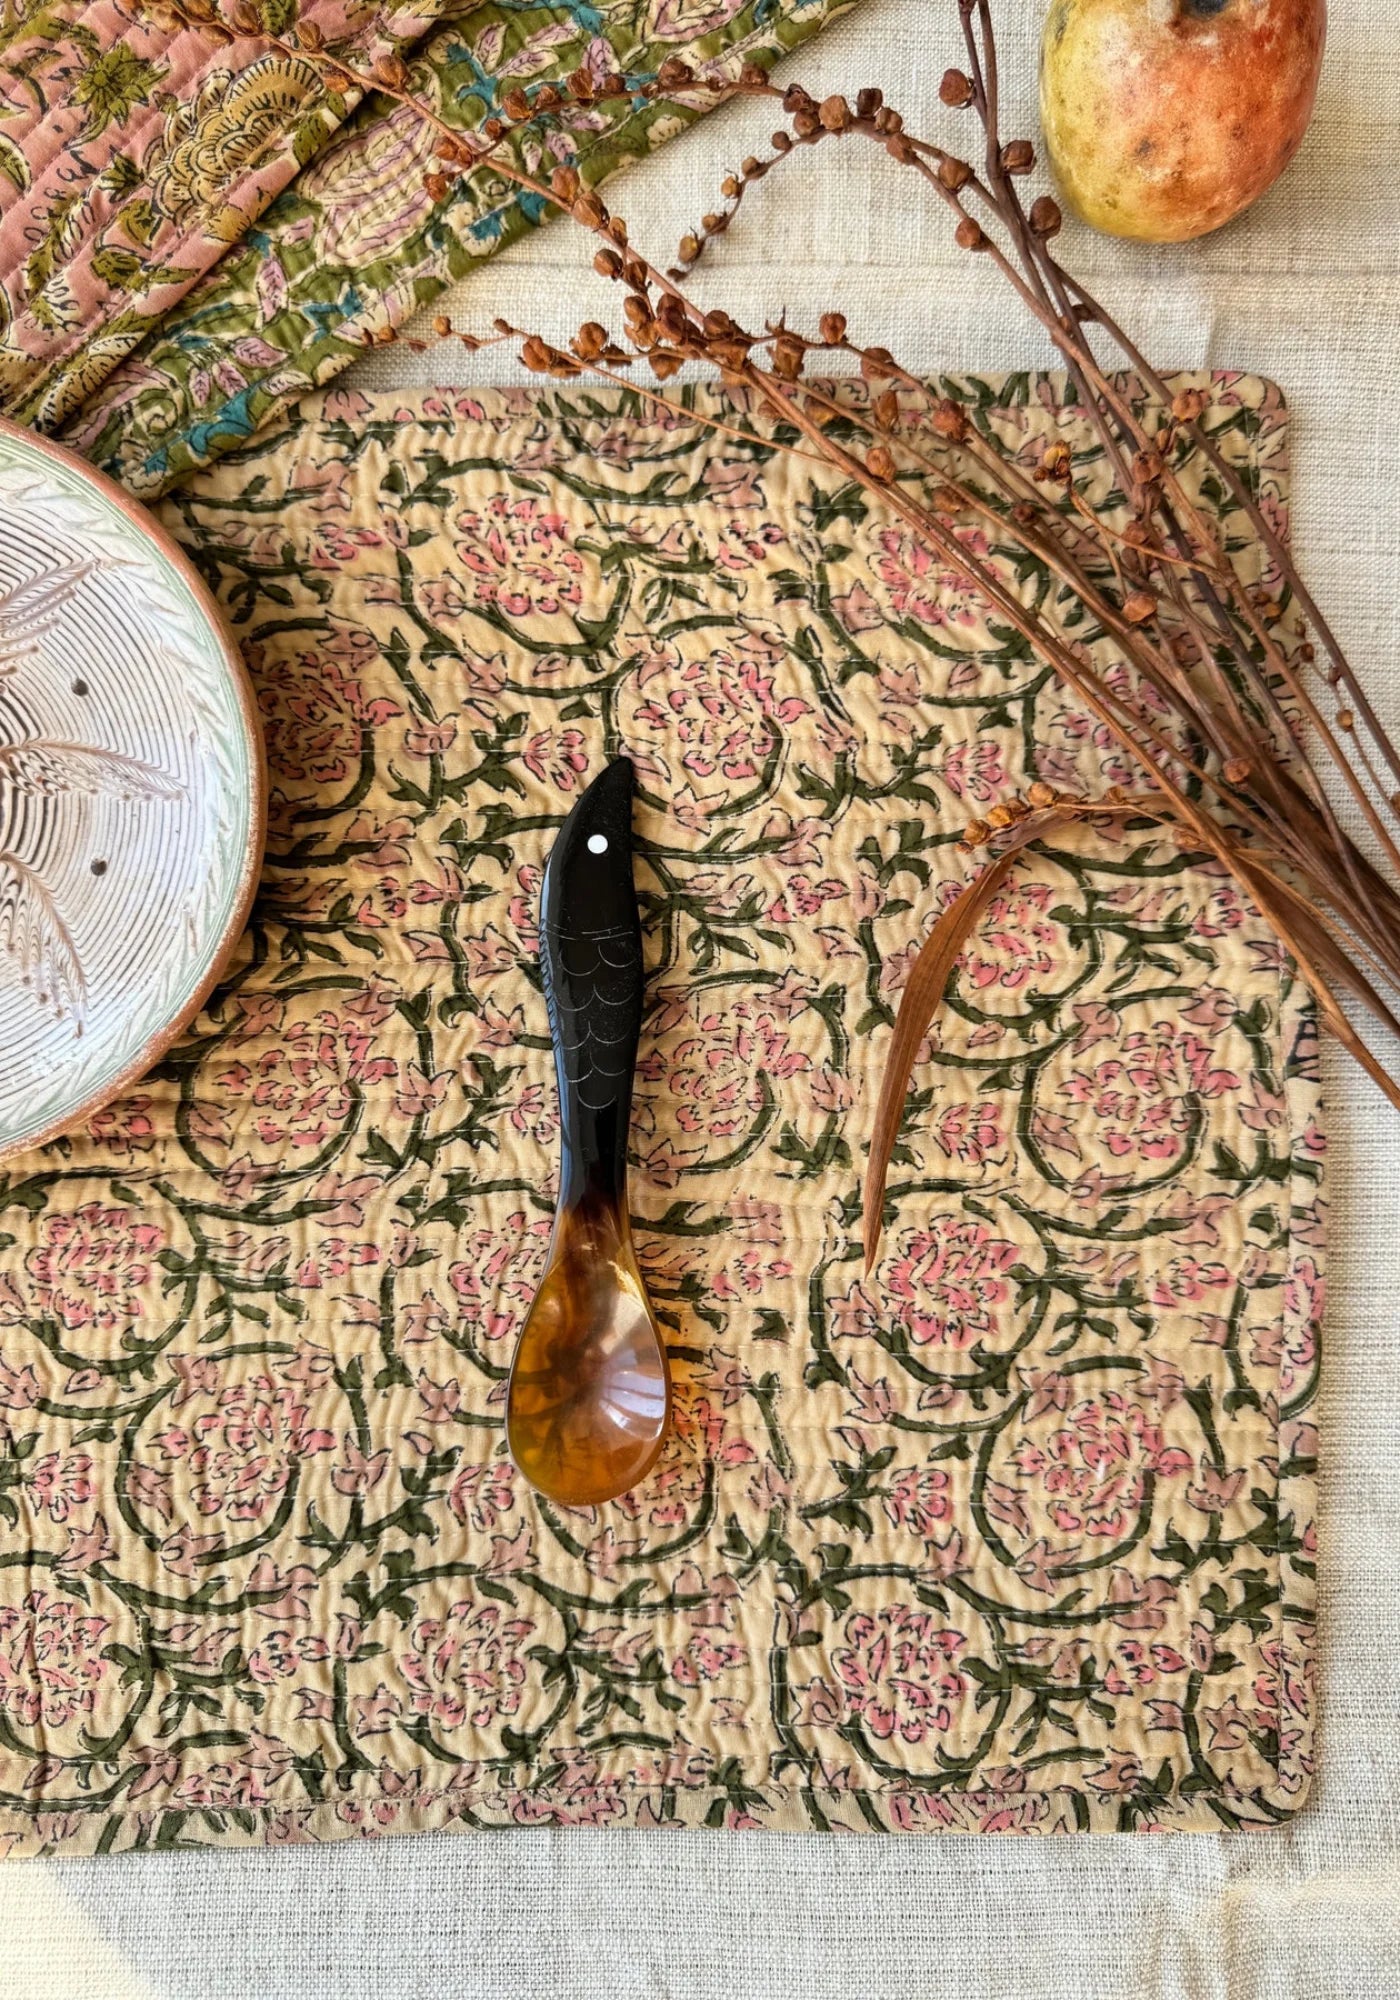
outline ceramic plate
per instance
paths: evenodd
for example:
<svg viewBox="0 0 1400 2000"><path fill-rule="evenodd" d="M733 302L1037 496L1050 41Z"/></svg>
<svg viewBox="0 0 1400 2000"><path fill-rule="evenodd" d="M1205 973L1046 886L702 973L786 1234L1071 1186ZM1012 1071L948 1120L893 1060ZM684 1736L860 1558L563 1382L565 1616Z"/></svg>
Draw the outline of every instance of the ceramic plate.
<svg viewBox="0 0 1400 2000"><path fill-rule="evenodd" d="M243 929L257 876L265 812L261 745L246 674L212 600L177 547L122 490L67 453L8 424L0 424L0 1159L82 1120L155 1062L206 997Z"/></svg>

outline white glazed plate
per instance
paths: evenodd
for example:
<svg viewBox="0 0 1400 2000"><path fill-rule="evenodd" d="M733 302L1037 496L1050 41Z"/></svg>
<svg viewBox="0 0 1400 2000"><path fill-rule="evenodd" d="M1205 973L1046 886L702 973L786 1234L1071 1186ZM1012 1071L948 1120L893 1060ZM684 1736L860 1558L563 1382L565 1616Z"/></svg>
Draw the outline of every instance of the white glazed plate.
<svg viewBox="0 0 1400 2000"><path fill-rule="evenodd" d="M207 996L242 933L257 878L264 827L265 789L261 745L247 674L212 600L184 555L135 501L72 455L7 423L0 423L0 1158L43 1141L91 1114L156 1062Z"/></svg>

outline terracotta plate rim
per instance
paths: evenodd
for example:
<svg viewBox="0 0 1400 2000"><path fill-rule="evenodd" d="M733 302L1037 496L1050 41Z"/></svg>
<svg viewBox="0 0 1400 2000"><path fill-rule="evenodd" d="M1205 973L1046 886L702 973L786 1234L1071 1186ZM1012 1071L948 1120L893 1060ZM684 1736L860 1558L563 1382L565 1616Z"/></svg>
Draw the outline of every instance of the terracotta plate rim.
<svg viewBox="0 0 1400 2000"><path fill-rule="evenodd" d="M242 720L250 778L248 831L232 905L203 977L179 1011L155 1031L120 1070L69 1111L28 1133L0 1141L0 1165L45 1145L81 1124L149 1071L190 1025L224 974L245 932L260 877L267 830L268 782L265 746L250 675L221 608L184 550L146 508L111 478L68 448L0 416L0 441L8 440L76 474L101 498L127 519L140 537L161 554L189 591L227 669Z"/></svg>

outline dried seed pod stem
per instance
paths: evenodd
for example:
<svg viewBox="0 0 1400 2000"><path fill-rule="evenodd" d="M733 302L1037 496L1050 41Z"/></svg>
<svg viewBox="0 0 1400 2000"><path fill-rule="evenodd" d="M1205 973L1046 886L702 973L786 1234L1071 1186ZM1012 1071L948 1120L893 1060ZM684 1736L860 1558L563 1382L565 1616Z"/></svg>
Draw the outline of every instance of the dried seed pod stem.
<svg viewBox="0 0 1400 2000"><path fill-rule="evenodd" d="M937 946L899 1029L878 1125L887 1162L913 1057L958 945L1013 853L1059 815L1083 820L1131 811L1224 865L1271 923L1315 993L1324 1020L1397 1106L1400 1087L1349 1023L1336 994L1354 994L1389 1031L1400 1030L1390 997L1400 992L1400 757L1251 485L1212 434L1207 391L1170 385L1055 253L1061 211L1048 193L1023 203L1018 182L1035 167L1032 146L999 130L999 74L990 0L958 0L964 56L942 79L941 101L981 128L982 167L910 132L875 88L817 100L796 82L780 90L759 67L700 73L673 56L649 79L578 70L566 79L513 87L478 132L465 132L415 93L410 65L393 52L362 68L353 34L331 48L307 23L270 34L252 0L236 0L224 23L209 0L147 0L148 10L219 41L235 32L319 66L330 90L378 92L423 118L437 137L428 190L443 203L458 174L488 172L562 210L598 240L595 269L627 290L624 339L590 318L565 345L497 322L495 338L517 339L525 366L561 380L590 372L759 453L778 451L836 466L941 559L954 563L1143 772L1142 796L1065 802L1040 781L969 828L963 845L994 850L994 859L935 930ZM1054 445L1032 473L1004 453L983 420L930 388L883 345L852 341L843 314L827 312L814 339L781 321L753 331L693 302L684 288L701 259L776 165L799 149L856 139L877 145L948 208L958 240L1000 275L1055 344L1113 482L1129 503L1124 524L1081 495L1070 452ZM597 116L599 105L746 95L780 106L787 124L722 182L722 203L682 239L676 264L662 271L629 244L626 228L565 162L544 179L521 151L523 134ZM787 429L764 435L624 378L634 354L664 380L688 361L706 361ZM1209 472L1265 550L1279 586L1265 603L1245 584L1222 530L1198 500L1200 470ZM995 563L959 540L952 522L965 514L1033 560L1061 586L1032 607L1009 589ZM869 391L865 402L839 400L805 373L814 350L854 353ZM1329 724L1309 683L1317 649L1284 647L1277 627L1285 608L1314 633L1337 710ZM1333 771L1361 816L1380 860L1371 859L1341 825L1322 772ZM1127 678L1106 671L1079 635L1084 616L1116 647ZM873 1250L885 1170L874 1155L867 1190L867 1250ZM1299 727L1309 728L1323 755L1315 764ZM1121 360L1101 362L1094 339L1108 342Z"/></svg>

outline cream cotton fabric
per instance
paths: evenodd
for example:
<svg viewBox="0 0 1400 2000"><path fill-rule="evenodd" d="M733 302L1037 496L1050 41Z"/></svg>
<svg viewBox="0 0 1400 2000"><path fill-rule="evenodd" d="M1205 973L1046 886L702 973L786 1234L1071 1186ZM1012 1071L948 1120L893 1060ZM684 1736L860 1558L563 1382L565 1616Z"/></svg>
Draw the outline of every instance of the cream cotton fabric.
<svg viewBox="0 0 1400 2000"><path fill-rule="evenodd" d="M29 1865L0 1872L6 1995L158 1995L165 2000L556 1994L698 2000L899 2000L957 1994L961 2000L1344 2000L1400 1990L1400 1322L1400 1232L1395 1219L1397 1120L1366 1084L1329 1053L1332 1292L1321 1403L1320 1775L1307 1809L1286 1831L1270 1836L921 1842L539 1833L407 1841L319 1850ZM1282 188L1218 240L1163 254L1078 237L1068 248L1155 356L1182 366L1247 366L1280 381L1291 402L1295 543L1304 569L1393 727L1400 722L1395 606L1400 593L1400 490L1391 438L1400 371L1400 186L1400 8L1334 0L1328 59L1314 129ZM717 301L804 318L833 302L914 366L1024 366L1051 358L1015 303L952 246L941 215L910 212L878 162L847 154L838 191L807 161L763 191L774 235L736 226L710 280ZM918 130L938 128L937 78L958 43L952 0L870 0L789 67L816 89L880 82ZM557 226L511 252L451 304L460 323L483 326L495 312L563 333L569 298L594 311L600 295L559 279L584 265L582 245ZM740 108L717 115L626 183L626 212L664 243L709 202L720 172L752 144L753 117ZM1033 75L1037 6L1001 4L1003 68L1025 85ZM388 351L363 367L365 387L443 378L444 356Z"/></svg>

